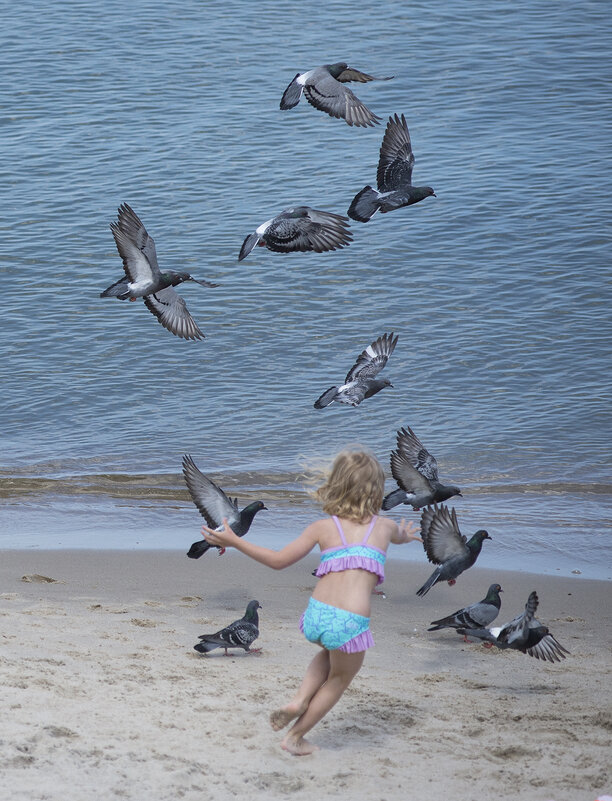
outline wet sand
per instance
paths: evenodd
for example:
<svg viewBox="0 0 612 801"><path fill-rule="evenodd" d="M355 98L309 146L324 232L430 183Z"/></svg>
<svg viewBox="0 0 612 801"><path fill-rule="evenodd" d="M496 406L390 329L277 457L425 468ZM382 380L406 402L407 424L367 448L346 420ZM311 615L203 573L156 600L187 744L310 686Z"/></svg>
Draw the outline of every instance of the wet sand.
<svg viewBox="0 0 612 801"><path fill-rule="evenodd" d="M0 789L7 800L157 799L286 799L313 801L331 797L465 801L505 798L515 801L592 801L612 789L610 770L612 586L606 582L472 568L452 587L436 585L422 600L414 592L429 574L430 566L388 559L386 598L373 598L372 629L377 646L368 652L363 669L338 705L308 736L321 750L306 758L291 757L278 746L282 735L269 728L268 713L289 699L315 650L298 631L298 621L314 584L315 556L278 573L234 553L209 554L195 563L176 551L13 551L0 555L0 681L3 713L0 719ZM504 588L498 625L519 613L533 588L540 594L538 616L572 655L553 665L516 653L467 644L450 629L427 633L429 622L483 597L493 580ZM219 649L203 657L192 649L199 634L214 631L241 616L249 599L261 602L259 656L235 652L227 659Z"/></svg>

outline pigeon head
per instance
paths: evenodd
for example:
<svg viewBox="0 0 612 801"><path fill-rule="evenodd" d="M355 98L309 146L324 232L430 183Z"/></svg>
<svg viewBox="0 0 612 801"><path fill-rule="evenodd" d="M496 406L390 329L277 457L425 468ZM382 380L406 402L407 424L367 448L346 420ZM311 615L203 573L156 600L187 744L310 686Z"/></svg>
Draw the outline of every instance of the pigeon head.
<svg viewBox="0 0 612 801"><path fill-rule="evenodd" d="M257 600L253 600L248 603L245 614L244 619L248 621L258 617L257 610L262 608Z"/></svg>
<svg viewBox="0 0 612 801"><path fill-rule="evenodd" d="M423 199L429 196L437 197L432 187L424 186L416 188L416 192L413 191L413 195L419 195L419 200Z"/></svg>
<svg viewBox="0 0 612 801"><path fill-rule="evenodd" d="M168 281L168 286L176 286L188 280L192 280L190 273L180 272L165 272L161 274L163 278Z"/></svg>
<svg viewBox="0 0 612 801"><path fill-rule="evenodd" d="M492 539L486 530L478 530L470 539L467 543L467 547L476 552L479 553L483 543L485 539Z"/></svg>
<svg viewBox="0 0 612 801"><path fill-rule="evenodd" d="M343 62L333 64L329 65L325 65L325 67L334 78L337 78L342 72L348 68L347 64Z"/></svg>

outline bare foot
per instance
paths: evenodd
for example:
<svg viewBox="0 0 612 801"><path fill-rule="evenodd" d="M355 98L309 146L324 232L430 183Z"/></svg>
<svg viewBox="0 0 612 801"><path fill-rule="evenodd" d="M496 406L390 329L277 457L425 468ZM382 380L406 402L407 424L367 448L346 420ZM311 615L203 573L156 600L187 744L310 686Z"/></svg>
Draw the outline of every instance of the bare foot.
<svg viewBox="0 0 612 801"><path fill-rule="evenodd" d="M274 731L278 731L285 727L288 723L297 718L306 710L307 705L301 705L291 703L280 709L274 710L270 715L270 724Z"/></svg>
<svg viewBox="0 0 612 801"><path fill-rule="evenodd" d="M281 743L281 747L285 750L294 755L300 756L312 754L314 751L319 750L318 746L314 745L304 738L293 738L288 735Z"/></svg>

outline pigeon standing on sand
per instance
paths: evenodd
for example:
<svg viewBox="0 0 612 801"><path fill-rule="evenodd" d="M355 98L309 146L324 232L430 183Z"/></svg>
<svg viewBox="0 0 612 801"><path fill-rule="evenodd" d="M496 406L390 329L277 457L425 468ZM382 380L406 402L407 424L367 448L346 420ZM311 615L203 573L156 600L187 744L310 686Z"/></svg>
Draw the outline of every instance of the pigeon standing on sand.
<svg viewBox="0 0 612 801"><path fill-rule="evenodd" d="M230 499L221 488L199 470L190 455L184 455L182 463L184 477L193 501L209 527L218 530L223 530L223 519L227 519L229 525L236 534L241 537L247 533L255 516L260 510L267 509L262 501L254 501L241 510L238 509L237 499ZM225 549L214 546L203 539L193 543L187 553L188 558L197 559L212 547L217 547L220 554L224 553Z"/></svg>
<svg viewBox="0 0 612 801"><path fill-rule="evenodd" d="M248 653L257 653L262 649L251 649L250 645L256 640L259 635L258 622L258 609L262 608L257 600L253 600L248 603L245 614L242 618L233 622L215 634L199 636L200 642L193 647L202 654L221 647L225 649L225 656L228 656L228 648L241 648Z"/></svg>
<svg viewBox="0 0 612 801"><path fill-rule="evenodd" d="M378 78L351 68L346 63L340 62L334 64L317 67L302 74L298 73L287 87L280 102L281 110L291 109L297 105L303 92L311 105L333 117L343 119L351 126L372 127L380 122L380 117L374 114L343 84L351 81L364 83L376 80L390 80L393 76Z"/></svg>
<svg viewBox="0 0 612 801"><path fill-rule="evenodd" d="M188 272L161 271L158 264L154 240L148 234L142 222L129 205L125 203L118 208L118 221L110 224L111 229L119 254L122 258L125 275L101 293L99 297L114 297L120 300L143 298L145 305L164 327L172 333L187 340L203 340L204 335L190 314L183 298L175 292L174 287L186 281L193 281L205 287L215 287L219 285L207 281L195 279Z"/></svg>
<svg viewBox="0 0 612 801"><path fill-rule="evenodd" d="M490 586L484 599L461 609L446 617L432 622L431 626L427 631L436 631L448 627L456 629L465 628L480 628L487 627L498 615L501 605L500 593L504 591L499 584L495 583Z"/></svg>
<svg viewBox="0 0 612 801"><path fill-rule="evenodd" d="M565 658L570 652L560 644L550 632L548 628L535 618L535 613L539 604L538 594L534 590L529 596L523 613L501 627L489 628L461 628L457 631L465 636L485 640L485 645L494 645L501 649L514 649L542 661L558 662Z"/></svg>
<svg viewBox="0 0 612 801"><path fill-rule="evenodd" d="M386 511L401 503L412 505L415 511L427 505L444 501L456 495L461 496L461 490L455 486L440 484L437 461L420 442L410 427L400 429L397 433L397 450L391 453L390 461L392 474L400 488L388 494L383 500L382 509Z"/></svg>
<svg viewBox="0 0 612 801"><path fill-rule="evenodd" d="M383 335L376 340L361 353L347 375L344 384L340 386L334 386L325 391L314 403L314 407L318 409L324 408L335 401L353 406L359 405L364 399L372 396L384 388L392 385L389 379L380 379L376 377L386 364L396 345L399 338L392 333Z"/></svg>
<svg viewBox="0 0 612 801"><path fill-rule="evenodd" d="M352 240L352 235L348 229L348 218L342 215L313 209L307 206L299 206L286 209L275 217L261 224L254 232L245 238L239 254L239 261L243 260L257 244L275 252L322 252L339 249L349 245Z"/></svg>
<svg viewBox="0 0 612 801"><path fill-rule="evenodd" d="M450 586L454 585L458 576L474 564L480 553L484 539L491 539L486 530L478 530L469 540L459 531L455 510L450 511L445 505L428 506L423 512L421 519L421 535L429 561L439 566L416 594L423 597L438 581L447 581Z"/></svg>
<svg viewBox="0 0 612 801"><path fill-rule="evenodd" d="M429 196L435 196L434 190L428 186L412 186L412 172L415 159L412 150L409 132L404 115L400 119L397 114L389 119L381 147L377 175L378 191L367 185L356 195L350 205L348 212L349 217L357 221L366 222L379 210L383 214L418 202Z"/></svg>

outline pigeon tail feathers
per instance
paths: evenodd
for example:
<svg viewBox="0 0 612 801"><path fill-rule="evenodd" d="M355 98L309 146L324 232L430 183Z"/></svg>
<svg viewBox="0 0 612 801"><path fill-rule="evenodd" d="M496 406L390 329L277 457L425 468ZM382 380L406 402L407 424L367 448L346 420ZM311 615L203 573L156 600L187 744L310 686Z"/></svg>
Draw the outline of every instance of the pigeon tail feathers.
<svg viewBox="0 0 612 801"><path fill-rule="evenodd" d="M368 184L354 197L347 212L350 218L363 223L369 221L374 214L380 209L380 194Z"/></svg>
<svg viewBox="0 0 612 801"><path fill-rule="evenodd" d="M303 92L303 86L296 81L300 77L300 73L297 73L293 80L287 87L280 101L280 110L287 110L294 107L298 104Z"/></svg>
<svg viewBox="0 0 612 801"><path fill-rule="evenodd" d="M327 390L316 400L314 404L314 408L320 409L330 405L333 401L336 395L338 390L338 386L332 386Z"/></svg>
<svg viewBox="0 0 612 801"><path fill-rule="evenodd" d="M187 556L192 559L197 559L201 557L204 553L212 547L207 541L203 539L193 543L187 553Z"/></svg>
<svg viewBox="0 0 612 801"><path fill-rule="evenodd" d="M423 597L440 579L440 570L436 569L421 588L416 592L417 595Z"/></svg>
<svg viewBox="0 0 612 801"><path fill-rule="evenodd" d="M387 511L402 503L410 504L410 496L402 489L396 489L384 497L382 504L382 510Z"/></svg>
<svg viewBox="0 0 612 801"><path fill-rule="evenodd" d="M117 281L105 290L100 293L100 297L115 297L121 300L126 300L129 296L129 291L127 286L128 282L125 276Z"/></svg>
<svg viewBox="0 0 612 801"><path fill-rule="evenodd" d="M246 237L242 245L239 255L238 260L240 261L244 259L252 250L260 239L260 235L256 233L252 233Z"/></svg>

